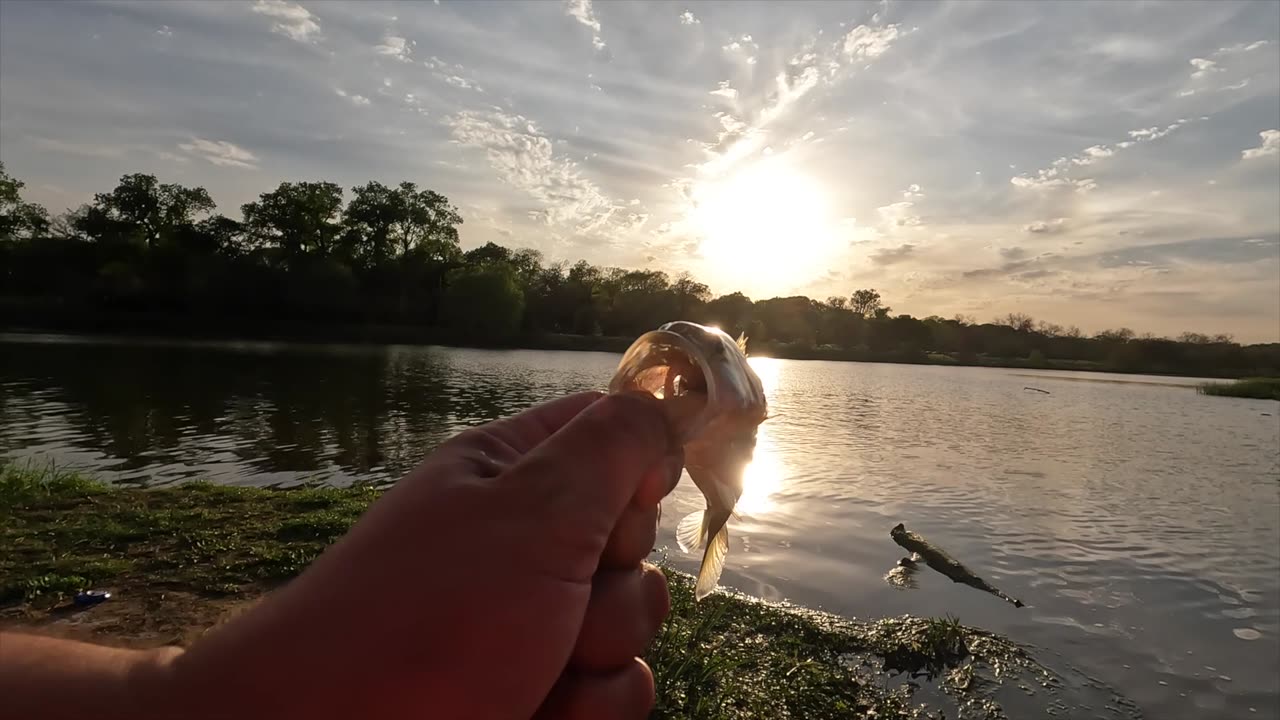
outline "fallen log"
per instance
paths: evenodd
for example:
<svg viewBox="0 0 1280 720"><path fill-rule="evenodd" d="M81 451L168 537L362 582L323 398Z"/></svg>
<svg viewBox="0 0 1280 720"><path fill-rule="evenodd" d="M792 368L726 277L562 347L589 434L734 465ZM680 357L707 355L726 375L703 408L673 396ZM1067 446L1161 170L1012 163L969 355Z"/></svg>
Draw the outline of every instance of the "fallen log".
<svg viewBox="0 0 1280 720"><path fill-rule="evenodd" d="M1024 606L1020 600L1011 597L988 583L951 556L916 533L906 530L904 524L898 523L891 531L891 537L898 545L920 557L928 566L957 583L961 583L994 595L1020 608Z"/></svg>

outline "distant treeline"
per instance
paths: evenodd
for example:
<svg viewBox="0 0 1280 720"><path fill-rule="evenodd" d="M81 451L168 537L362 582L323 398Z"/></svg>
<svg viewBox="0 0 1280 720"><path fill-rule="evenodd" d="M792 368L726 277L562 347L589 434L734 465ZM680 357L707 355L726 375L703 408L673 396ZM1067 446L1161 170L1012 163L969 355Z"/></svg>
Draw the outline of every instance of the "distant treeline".
<svg viewBox="0 0 1280 720"><path fill-rule="evenodd" d="M489 244L464 252L459 243L460 214L445 196L406 181L392 187L375 182L352 188L349 200L340 186L327 182L285 182L242 207L239 219L214 214L215 204L206 189L159 182L154 175L130 174L91 203L58 217L21 198L22 183L8 176L0 164L0 317L7 326L48 323L50 317L178 317L184 328L261 326L265 320L311 328L393 327L421 329L424 337L445 337L465 343L555 346L548 337L572 335L601 338L599 342L562 340L565 345L612 348L609 337L628 338L676 318L715 324L734 334L745 332L757 350L788 357L1080 368L1215 376L1280 375L1280 343L1241 346L1228 337L1186 333L1175 339L1141 336L1124 327L1091 335L1016 313L983 324L968 318L915 317L893 313L873 288L821 300L798 296L754 301L738 292L713 298L707 286L688 275L546 261L540 252Z"/></svg>

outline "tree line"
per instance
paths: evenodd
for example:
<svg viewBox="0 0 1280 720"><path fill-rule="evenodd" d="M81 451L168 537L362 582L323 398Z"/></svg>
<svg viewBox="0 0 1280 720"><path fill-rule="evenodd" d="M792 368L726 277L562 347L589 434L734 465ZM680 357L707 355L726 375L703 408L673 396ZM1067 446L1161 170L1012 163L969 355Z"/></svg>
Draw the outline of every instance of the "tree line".
<svg viewBox="0 0 1280 720"><path fill-rule="evenodd" d="M221 215L206 189L163 182L148 174L125 174L115 188L58 217L21 197L22 184L0 166L0 303L11 326L50 309L176 316L193 326L213 320L262 323L263 317L313 326L391 325L421 328L461 342L516 344L553 335L630 338L672 319L691 319L750 336L753 347L787 357L1060 367L1223 376L1280 373L1280 344L1242 346L1225 335L1183 334L1176 338L1153 337L1121 328L1091 334L1014 313L982 324L967 316L918 318L894 312L873 288L820 300L799 296L754 300L738 292L717 296L689 274L549 261L537 250L489 244L463 251L458 233L464 219L446 196L406 181L390 187L374 180L349 190L330 182L285 182L241 207L238 219Z"/></svg>

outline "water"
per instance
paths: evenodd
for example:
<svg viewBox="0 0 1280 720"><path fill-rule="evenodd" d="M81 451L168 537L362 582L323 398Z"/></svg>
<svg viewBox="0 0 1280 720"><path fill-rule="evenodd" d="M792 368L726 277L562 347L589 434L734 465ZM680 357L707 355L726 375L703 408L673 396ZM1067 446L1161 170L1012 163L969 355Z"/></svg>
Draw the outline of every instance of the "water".
<svg viewBox="0 0 1280 720"><path fill-rule="evenodd" d="M777 416L763 425L723 583L746 592L857 617L954 613L967 623L999 631L1028 646L1050 667L1073 668L1120 691L1152 718L1275 718L1280 702L1280 402L1199 396L1189 379L987 369L755 360ZM121 481L177 482L194 477L252 485L395 480L445 436L564 393L605 387L619 356L608 354L395 347L307 346L266 343L190 343L0 336L0 454L54 459ZM1020 610L930 572L921 573L917 590L894 590L882 577L902 554L887 532L898 521L927 536L1029 607ZM666 504L662 536L678 566L693 570L697 561L674 550L673 528L702 501L687 481Z"/></svg>

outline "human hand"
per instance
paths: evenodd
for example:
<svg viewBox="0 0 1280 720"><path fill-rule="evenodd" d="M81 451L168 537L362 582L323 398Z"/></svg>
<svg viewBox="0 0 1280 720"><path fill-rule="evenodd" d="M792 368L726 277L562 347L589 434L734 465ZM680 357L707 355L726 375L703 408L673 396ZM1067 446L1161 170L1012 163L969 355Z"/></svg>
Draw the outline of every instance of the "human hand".
<svg viewBox="0 0 1280 720"><path fill-rule="evenodd" d="M416 717L462 719L588 718L602 720L646 717L653 703L653 677L640 657L670 608L664 575L644 562L655 541L658 502L677 484L683 463L679 446L671 440L658 402L649 396L582 393L541 405L521 414L469 430L446 442L368 510L358 523L292 583L200 641L171 663L175 694L208 697L204 717Z"/></svg>

